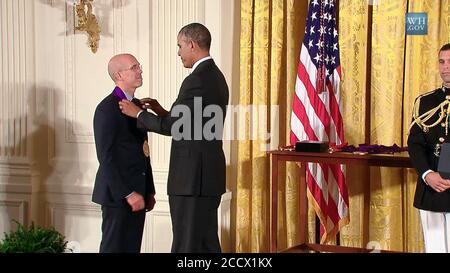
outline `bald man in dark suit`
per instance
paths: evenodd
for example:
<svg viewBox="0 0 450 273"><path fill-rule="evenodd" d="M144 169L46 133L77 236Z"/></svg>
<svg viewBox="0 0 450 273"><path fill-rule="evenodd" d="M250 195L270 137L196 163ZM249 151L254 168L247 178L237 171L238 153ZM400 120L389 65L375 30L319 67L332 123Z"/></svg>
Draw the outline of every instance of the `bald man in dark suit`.
<svg viewBox="0 0 450 273"><path fill-rule="evenodd" d="M121 113L119 106L119 101L124 100L140 105L139 100L133 97L136 89L142 85L142 71L141 66L134 56L127 54L120 54L113 57L110 61L108 67L109 74L116 86L111 94L101 101L95 110L94 121L94 132L97 155L99 163L99 168L96 176L92 200L102 206L102 239L99 252L127 252L136 253L140 252L146 211L151 211L155 203L155 191L150 162L146 130L138 128L136 119L131 118Z"/></svg>

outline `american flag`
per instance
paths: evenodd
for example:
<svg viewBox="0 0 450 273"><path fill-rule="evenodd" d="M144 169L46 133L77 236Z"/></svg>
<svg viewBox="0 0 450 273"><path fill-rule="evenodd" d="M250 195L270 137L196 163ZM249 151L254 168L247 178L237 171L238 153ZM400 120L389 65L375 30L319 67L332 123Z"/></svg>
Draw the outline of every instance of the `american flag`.
<svg viewBox="0 0 450 273"><path fill-rule="evenodd" d="M343 119L341 113L341 103L339 87L341 76L338 39L338 33L336 28L335 7L335 0L310 0L304 39L301 49L300 58L293 102L293 111L291 117L291 145L303 140L318 141L326 141L338 145L344 143ZM306 169L306 177L309 199L313 201L315 210L320 220L321 228L321 243L324 243L335 237L340 229L349 222L349 203L348 192L345 181L345 170L343 166L326 164L313 164L309 163Z"/></svg>

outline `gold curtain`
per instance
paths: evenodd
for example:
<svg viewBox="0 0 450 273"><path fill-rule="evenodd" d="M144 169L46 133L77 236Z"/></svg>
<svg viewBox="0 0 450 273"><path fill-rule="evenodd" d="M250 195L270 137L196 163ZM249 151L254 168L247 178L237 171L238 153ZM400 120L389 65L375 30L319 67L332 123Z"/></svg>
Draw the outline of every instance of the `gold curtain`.
<svg viewBox="0 0 450 273"><path fill-rule="evenodd" d="M373 7L372 63L371 76L372 85L371 92L371 118L370 139L371 143L390 145L395 143L401 145L402 139L402 117L402 103L405 44L405 15L407 11L407 1L387 1L383 0ZM378 242L382 249L402 250L403 243L402 238L402 216L403 212L402 201L402 170L390 168L371 168L370 191L371 195L370 204L370 231L369 240Z"/></svg>
<svg viewBox="0 0 450 273"><path fill-rule="evenodd" d="M370 139L371 143L390 145L395 144L406 145L407 131L410 121L413 102L416 96L435 88L442 83L438 73L437 55L439 48L448 41L448 23L449 1L424 0L420 1L398 1L378 0L373 7L371 73L371 118ZM417 211L411 204L415 188L416 178L415 171L385 168L371 168L370 189L371 187L369 240L374 242L383 249L420 252L424 250L420 224ZM355 144L364 142L364 133L366 81L367 18L368 10L367 4L357 0L340 0L340 25L341 59L344 80L342 85L344 106L344 118L347 141ZM342 232L343 245L361 246L360 214L354 210L361 210L363 200L360 194L354 194L361 191L354 177L358 170L353 170L347 174L350 192L351 222ZM428 36L405 36L405 25L404 16L405 12L424 12L428 14ZM405 180L405 187L401 187L401 180Z"/></svg>
<svg viewBox="0 0 450 273"><path fill-rule="evenodd" d="M406 142L409 125L411 121L412 109L415 98L421 94L432 90L438 87L442 84L442 80L439 75L438 64L438 51L443 44L450 42L450 1L439 1L428 0L424 1L409 1L409 12L426 12L428 15L428 36L407 36L406 43L406 53L403 104L403 131L401 136L404 144ZM420 224L420 219L417 210L412 206L417 175L411 170L405 173L406 185L404 192L404 207L406 208L403 215L406 225L403 227L404 237L403 247L405 251L417 252L424 251L422 230Z"/></svg>
<svg viewBox="0 0 450 273"><path fill-rule="evenodd" d="M279 138L281 145L285 145L289 128L291 94L294 90L300 45L299 41L303 35L308 1L288 0L241 0L241 6L240 87L239 106L252 106L253 115L242 116L239 120L239 133L249 137L253 131L270 133L272 138L268 140L260 136L254 140L239 140L238 146L237 186L236 193L236 252L269 252L270 210L270 163L266 151L270 147L275 148L280 143L273 143ZM282 236L280 244L286 246L287 241L291 242L297 235L297 215L295 202L297 194L295 178L279 186L280 206L280 234L290 234Z"/></svg>
<svg viewBox="0 0 450 273"><path fill-rule="evenodd" d="M367 37L368 31L368 6L366 1L346 1L340 0L339 17L340 52L342 72L341 93L343 104L343 111L344 129L346 141L351 144L359 144L365 142L366 118L365 112L366 90L366 71L367 59L365 58L368 45ZM343 245L359 247L362 243L362 214L364 201L363 196L363 185L358 178L367 175L363 168L357 166L346 169L346 181L349 193L349 197L350 223L341 230L341 241Z"/></svg>
<svg viewBox="0 0 450 273"><path fill-rule="evenodd" d="M346 140L351 144L362 144L365 139L365 117L367 47L371 45L372 53L371 82L370 137L371 143L390 145L394 144L405 145L413 101L416 96L440 86L441 80L438 73L437 52L441 45L449 41L449 0L438 1L434 0L383 0L373 1L372 44L367 44L369 1L353 0L339 0L339 24L341 59L343 78L341 89ZM308 0L241 0L240 95L239 105L258 105L267 110L256 119L249 116L240 118L240 129L250 136L252 128L267 132L279 139L279 145L285 145L288 141L292 100L295 84L300 44L303 38ZM417 212L412 206L416 175L413 171L384 168L370 168L370 181L359 181L364 170L356 168L347 168L347 180L350 197L350 212L351 222L341 232L341 245L362 246L361 214L363 202L361 182L370 183L371 196L369 240L374 242L384 249L423 252L421 228ZM266 139L249 140L238 141L236 201L236 252L265 252L269 250L270 213L270 164L266 149L276 147ZM291 163L284 168L280 168L278 241L280 249L295 245L298 238L298 209L297 168ZM405 12L426 12L428 16L428 36L405 36ZM310 205L309 240L313 240L313 213ZM278 106L277 112L270 106ZM401 188L403 179L406 186Z"/></svg>

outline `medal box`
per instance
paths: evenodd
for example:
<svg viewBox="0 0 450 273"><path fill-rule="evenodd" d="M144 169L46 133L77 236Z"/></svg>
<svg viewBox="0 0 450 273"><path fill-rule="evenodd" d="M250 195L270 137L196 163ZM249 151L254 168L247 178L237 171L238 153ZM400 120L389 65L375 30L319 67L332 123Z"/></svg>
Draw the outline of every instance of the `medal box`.
<svg viewBox="0 0 450 273"><path fill-rule="evenodd" d="M329 148L329 142L319 141L300 141L295 143L295 151L300 152L316 152L318 153L323 152L327 152Z"/></svg>

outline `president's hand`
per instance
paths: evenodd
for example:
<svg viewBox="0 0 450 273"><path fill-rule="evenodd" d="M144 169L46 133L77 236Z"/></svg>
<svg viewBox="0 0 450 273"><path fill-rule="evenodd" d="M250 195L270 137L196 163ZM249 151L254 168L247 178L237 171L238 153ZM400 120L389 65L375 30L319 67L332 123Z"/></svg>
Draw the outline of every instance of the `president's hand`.
<svg viewBox="0 0 450 273"><path fill-rule="evenodd" d="M131 195L126 198L127 202L131 207L133 212L136 212L144 209L145 207L145 201L141 194L137 193L138 192L133 192Z"/></svg>
<svg viewBox="0 0 450 273"><path fill-rule="evenodd" d="M152 110L154 112L159 116L164 116L168 114L168 110L167 112L159 103L156 99L148 98L144 98L140 100L140 101L143 107L143 108Z"/></svg>
<svg viewBox="0 0 450 273"><path fill-rule="evenodd" d="M156 203L156 198L155 200L154 194L150 194L152 195L149 195L149 199L148 204L146 208L147 213L148 212L151 211L154 207Z"/></svg>
<svg viewBox="0 0 450 273"><path fill-rule="evenodd" d="M119 108L121 109L122 113L129 116L133 118L137 118L137 114L142 110L138 106L131 102L127 100L123 100L119 102Z"/></svg>
<svg viewBox="0 0 450 273"><path fill-rule="evenodd" d="M445 191L449 189L450 187L450 180L444 179L442 178L438 172L431 172L425 176L425 180L429 186L435 190L435 191L440 193Z"/></svg>

